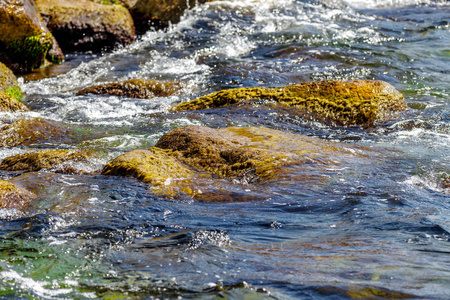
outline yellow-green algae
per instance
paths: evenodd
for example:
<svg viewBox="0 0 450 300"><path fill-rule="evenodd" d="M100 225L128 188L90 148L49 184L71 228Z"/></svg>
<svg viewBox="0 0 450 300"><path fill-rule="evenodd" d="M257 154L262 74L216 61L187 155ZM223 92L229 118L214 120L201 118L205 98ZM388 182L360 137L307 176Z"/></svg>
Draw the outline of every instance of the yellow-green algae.
<svg viewBox="0 0 450 300"><path fill-rule="evenodd" d="M154 185L168 185L171 180L183 179L184 180L193 178L194 172L181 162L169 155L168 151L153 147L147 150L134 150L121 155L114 159L103 168L102 174L105 175L130 176L134 177L144 182Z"/></svg>
<svg viewBox="0 0 450 300"><path fill-rule="evenodd" d="M182 193L190 196L197 200L212 201L230 201L255 199L255 197L228 191L223 189L224 180L234 178L246 183L261 184L284 178L291 180L309 180L308 176L293 175L292 170L284 167L293 165L310 167L314 163L316 168L321 168L325 169L332 165L338 164L337 160L345 161L351 157L367 155L366 149L346 144L335 143L301 135L286 133L272 129L251 127L247 128L235 127L220 129L198 126L191 126L175 129L165 134L154 147L147 150L134 150L119 156L104 167L102 174L107 175L132 176L142 181L153 185L153 191L168 196L174 196Z"/></svg>
<svg viewBox="0 0 450 300"><path fill-rule="evenodd" d="M172 95L182 88L179 83L168 81L164 81L140 79L131 79L126 81L96 85L80 90L76 95L82 95L90 93L95 94L113 95L134 98L140 98L165 97Z"/></svg>
<svg viewBox="0 0 450 300"><path fill-rule="evenodd" d="M2 91L8 95L20 101L22 98L22 93L20 88L18 85L17 79L13 72L5 65L4 64L0 62L0 91Z"/></svg>
<svg viewBox="0 0 450 300"><path fill-rule="evenodd" d="M224 90L198 98L189 102L180 104L171 109L177 111L206 109L236 104L242 101L259 100L272 101L285 106L303 110L313 114L322 119L330 120L341 125L358 125L369 124L391 118L398 112L406 110L407 106L403 96L392 86L384 81L368 80L341 81L329 80L330 81L307 82L278 88L268 87L255 87Z"/></svg>
<svg viewBox="0 0 450 300"><path fill-rule="evenodd" d="M24 189L17 186L12 183L2 180L0 180L0 208L7 209L14 209L21 210L27 206L31 201L37 197L36 195Z"/></svg>
<svg viewBox="0 0 450 300"><path fill-rule="evenodd" d="M1 91L0 92L0 111L8 111L12 112L17 111L23 111L28 110L26 106L17 100L6 93Z"/></svg>
<svg viewBox="0 0 450 300"><path fill-rule="evenodd" d="M42 169L52 169L65 162L73 161L74 162L87 162L89 158L93 155L93 152L86 149L78 150L79 149L69 150L62 150L59 149L55 150L51 150L18 154L4 159L0 164L0 170L11 171L38 171ZM59 172L70 173L80 173L67 166L63 166L62 168L55 170Z"/></svg>
<svg viewBox="0 0 450 300"><path fill-rule="evenodd" d="M67 138L71 133L67 127L63 127L61 123L55 121L38 118L31 119L22 119L0 128L0 147L12 147L29 145L34 143L43 142L49 142L55 139L60 139Z"/></svg>
<svg viewBox="0 0 450 300"><path fill-rule="evenodd" d="M333 155L343 156L348 155L350 146L325 141L301 135L287 133L272 129L251 127L246 128L238 127L233 127L221 129L215 129L197 126L191 126L175 129L167 133L157 142L156 147L173 150L177 158L192 167L220 177L252 177L255 182L264 182L277 179L284 171L280 167L290 164L301 164L307 162L334 163Z"/></svg>

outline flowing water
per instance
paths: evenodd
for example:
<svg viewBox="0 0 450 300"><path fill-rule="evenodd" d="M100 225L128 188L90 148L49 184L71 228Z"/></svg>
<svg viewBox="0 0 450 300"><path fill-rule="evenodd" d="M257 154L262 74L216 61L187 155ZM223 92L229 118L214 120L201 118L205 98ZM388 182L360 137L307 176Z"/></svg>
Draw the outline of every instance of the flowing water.
<svg viewBox="0 0 450 300"><path fill-rule="evenodd" d="M171 199L153 194L150 186L131 178L95 175L65 175L44 171L21 174L1 173L2 177L37 193L39 197L26 214L0 210L0 298L120 299L125 298L249 299L450 298L450 191L442 182L450 176L450 5L448 1L382 0L315 1L311 0L230 0L212 2L187 11L181 22L165 30L149 32L132 45L103 55L69 54L66 63L48 70L53 77L30 81L26 78L21 82L31 112L1 115L0 121L5 124L20 118L40 117L63 122L77 131L77 137L64 144L46 144L0 149L0 158L40 148L96 148L109 151L107 156L80 167L88 171L100 170L111 158L130 150L150 148L167 131L185 125L204 125L216 128L231 126L261 126L365 147L375 154L328 170L302 169L304 179L265 186L221 181L217 184L237 195L235 201L224 203L198 202L189 198ZM255 86L280 86L306 81L324 79L379 79L389 82L404 94L410 110L402 119L384 123L370 129L334 127L303 119L281 108L261 105L248 105L192 112L168 112L171 106L221 89ZM143 78L180 81L183 87L181 95L150 99L130 99L113 96L75 95L76 90L95 84L132 78Z"/></svg>

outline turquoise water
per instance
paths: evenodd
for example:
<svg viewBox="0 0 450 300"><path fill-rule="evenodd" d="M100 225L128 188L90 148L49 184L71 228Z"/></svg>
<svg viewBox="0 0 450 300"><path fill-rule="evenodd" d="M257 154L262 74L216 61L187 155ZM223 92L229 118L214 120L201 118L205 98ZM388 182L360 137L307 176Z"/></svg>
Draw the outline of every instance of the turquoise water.
<svg viewBox="0 0 450 300"><path fill-rule="evenodd" d="M293 299L408 298L444 299L450 296L450 190L443 185L443 179L450 176L450 34L449 30L450 8L448 1L294 1L214 1L187 11L181 22L163 31L149 32L132 45L103 55L70 54L65 64L52 70L54 77L21 83L31 112L0 115L1 123L7 123L19 118L41 117L62 122L77 130L78 136L61 144L42 144L16 148L0 149L0 158L40 148L96 148L109 151L107 156L78 167L88 171L98 170L113 157L130 150L150 148L167 131L181 126L202 125L218 128L230 126L261 126L366 147L371 155L349 161L335 168L291 170L301 179L280 181L270 186L218 181L217 185L236 196L233 203L198 203L187 196L172 200L153 194L150 186L131 178L56 174L46 171L21 174L2 172L1 176L36 193L39 197L26 214L0 209L0 298L87 299L97 298L114 299ZM401 120L386 122L370 129L334 127L303 119L281 108L262 105L247 105L193 112L167 112L171 106L221 89L254 86L281 86L299 82L323 79L379 79L389 82L404 94L410 109ZM181 81L183 95L150 99L124 99L113 96L75 95L77 90L94 84L132 78L144 78Z"/></svg>

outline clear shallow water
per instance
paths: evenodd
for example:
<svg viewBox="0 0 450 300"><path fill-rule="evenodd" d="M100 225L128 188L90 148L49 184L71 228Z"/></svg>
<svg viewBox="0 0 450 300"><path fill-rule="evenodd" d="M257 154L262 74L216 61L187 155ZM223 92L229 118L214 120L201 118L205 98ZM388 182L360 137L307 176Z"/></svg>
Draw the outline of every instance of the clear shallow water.
<svg viewBox="0 0 450 300"><path fill-rule="evenodd" d="M216 184L235 194L235 203L204 203L185 198L174 200L154 195L150 186L128 178L53 174L49 172L0 175L39 194L39 198L26 215L11 211L1 211L0 276L0 298L181 298L275 299L420 298L443 299L450 295L450 190L443 188L442 179L450 174L450 74L450 36L449 32L450 6L444 1L214 1L187 12L181 22L165 31L149 32L133 45L102 56L69 56L68 73L51 78L23 82L30 113L1 115L1 122L7 123L19 118L38 116L67 123L78 130L79 136L68 145L46 145L53 147L91 147L108 150L112 154L84 168L99 168L111 158L125 151L150 147L167 131L185 125L230 126L260 126L368 147L373 154L327 170L302 169L294 183L288 180L269 186L255 186L222 181ZM386 123L370 129L331 127L299 118L284 109L259 105L180 113L167 112L170 106L220 89L247 86L278 86L324 78L343 79L380 79L389 82L404 94L411 109L402 120ZM180 81L183 85L183 95L148 100L89 95L74 96L78 89L94 84L130 78L151 78ZM0 150L0 158L31 150L36 146Z"/></svg>

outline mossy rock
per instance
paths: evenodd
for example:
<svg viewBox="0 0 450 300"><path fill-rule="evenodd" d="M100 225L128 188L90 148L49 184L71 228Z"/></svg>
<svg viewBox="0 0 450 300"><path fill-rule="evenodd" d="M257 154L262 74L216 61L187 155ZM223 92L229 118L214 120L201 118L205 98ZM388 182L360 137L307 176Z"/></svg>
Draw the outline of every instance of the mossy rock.
<svg viewBox="0 0 450 300"><path fill-rule="evenodd" d="M350 145L330 142L302 135L286 133L274 129L250 127L245 128L239 127L232 127L221 129L216 129L198 126L190 126L172 130L161 137L155 146L164 149L170 149L179 160L196 169L224 178L244 178L248 181L259 183L275 180L287 172L282 167L288 165L300 165L306 163L310 164L316 162L321 164L328 163L333 164L337 156L350 155Z"/></svg>
<svg viewBox="0 0 450 300"><path fill-rule="evenodd" d="M135 35L134 24L131 16L127 9L120 5L103 5L87 0L35 0L38 8L47 26L65 52L82 51L89 51L98 52L116 47L118 45L126 45L135 41Z"/></svg>
<svg viewBox="0 0 450 300"><path fill-rule="evenodd" d="M449 188L450 190L450 177L449 177L445 180L444 181L444 186L445 188Z"/></svg>
<svg viewBox="0 0 450 300"><path fill-rule="evenodd" d="M72 132L62 123L55 121L38 118L28 119L19 120L13 123L0 128L0 147L10 147L23 146L41 143L60 143L68 140L71 136Z"/></svg>
<svg viewBox="0 0 450 300"><path fill-rule="evenodd" d="M153 147L147 150L134 150L121 155L116 158L106 165L102 171L102 175L129 176L134 177L144 182L153 184L154 185L164 185L169 178L187 179L191 179L195 173L195 172L172 156L170 151L166 151L159 148Z"/></svg>
<svg viewBox="0 0 450 300"><path fill-rule="evenodd" d="M23 104L3 91L0 91L0 111L7 111L11 112L20 111L25 111L29 109Z"/></svg>
<svg viewBox="0 0 450 300"><path fill-rule="evenodd" d="M165 28L171 23L178 23L180 20L186 9L195 7L198 4L202 4L206 2L211 2L214 0L138 0L134 6L130 8L130 12L133 17L135 24L137 34L141 35L152 28L160 29Z"/></svg>
<svg viewBox="0 0 450 300"><path fill-rule="evenodd" d="M14 74L7 66L0 62L0 91L4 92L8 95L20 101L22 97L22 93L17 81L17 77Z"/></svg>
<svg viewBox="0 0 450 300"><path fill-rule="evenodd" d="M58 150L49 150L20 154L5 158L0 164L0 170L9 171L24 171L28 172L33 171L38 171L45 169L59 173L72 174L85 174L88 172L81 170L74 165L74 163L88 163L90 159L94 156L94 152L90 150L84 149L80 150L76 149L72 150Z"/></svg>
<svg viewBox="0 0 450 300"><path fill-rule="evenodd" d="M15 209L20 211L27 207L32 201L38 197L31 192L27 190L17 186L12 183L6 181L0 180L0 208L5 209Z"/></svg>
<svg viewBox="0 0 450 300"><path fill-rule="evenodd" d="M82 95L90 93L93 94L114 95L123 97L136 98L143 98L143 99L155 97L166 97L172 95L181 89L181 85L175 82L138 79L125 80L126 81L96 85L80 90L76 95Z"/></svg>
<svg viewBox="0 0 450 300"><path fill-rule="evenodd" d="M198 200L220 202L256 200L262 196L257 193L247 192L247 188L240 190L240 185L259 185L286 179L290 182L307 180L306 176L297 177L303 167L309 170L312 167L324 170L341 162L348 162L353 158L366 155L363 149L355 146L326 141L306 136L287 133L272 129L251 127L247 128L235 127L220 129L197 126L190 126L172 130L161 137L156 146L146 150L135 150L124 154L115 159L104 167L102 174L107 175L130 176L151 184L154 192L172 197L183 194ZM236 186L229 190L230 184Z"/></svg>
<svg viewBox="0 0 450 300"><path fill-rule="evenodd" d="M28 0L17 0L12 2L0 2L0 32L0 56L3 62L15 72L30 72L34 69L43 65L48 51L54 47L55 42L52 35L45 26L41 18L34 1Z"/></svg>
<svg viewBox="0 0 450 300"><path fill-rule="evenodd" d="M331 81L308 82L278 88L262 87L244 88L224 90L181 104L171 109L177 111L206 109L232 105L244 101L270 101L278 104L310 113L319 120L345 126L358 125L369 125L394 118L401 112L406 110L407 106L403 96L391 85L383 81L365 80L344 81L330 80Z"/></svg>

